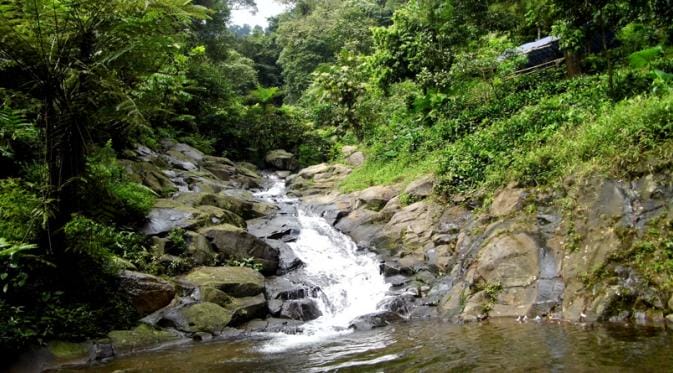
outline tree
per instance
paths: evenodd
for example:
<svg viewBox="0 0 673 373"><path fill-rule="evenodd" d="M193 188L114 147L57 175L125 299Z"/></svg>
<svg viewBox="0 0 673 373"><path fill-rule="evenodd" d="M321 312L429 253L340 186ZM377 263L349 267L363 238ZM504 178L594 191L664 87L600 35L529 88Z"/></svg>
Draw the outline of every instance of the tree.
<svg viewBox="0 0 673 373"><path fill-rule="evenodd" d="M12 72L13 80L0 82L3 86L35 98L41 103L37 121L45 136L46 158L48 170L48 200L53 202L42 247L61 259L64 254L62 230L72 213L78 211L80 182L85 170L85 158L88 146L104 132L124 132L135 126L142 126L148 123L133 95L152 74L179 57L193 20L206 20L206 9L181 0L162 0L147 2L138 0L103 2L88 0L37 0L25 1L11 0L0 3L0 57L7 62L3 69Z"/></svg>
<svg viewBox="0 0 673 373"><path fill-rule="evenodd" d="M278 36L278 43L282 48L278 61L283 69L283 75L287 100L291 102L297 101L303 92L310 84L310 74L321 64L335 61L337 54L343 49L355 52L367 53L371 50L372 42L370 28L383 22L381 15L386 11L374 1L336 0L317 1L313 0L302 0L297 2L291 12L280 18L277 32Z"/></svg>

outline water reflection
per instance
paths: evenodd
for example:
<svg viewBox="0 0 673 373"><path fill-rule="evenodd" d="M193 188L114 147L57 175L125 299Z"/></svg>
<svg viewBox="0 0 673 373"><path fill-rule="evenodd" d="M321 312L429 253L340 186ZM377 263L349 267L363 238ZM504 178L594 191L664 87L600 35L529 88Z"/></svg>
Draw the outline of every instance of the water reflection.
<svg viewBox="0 0 673 373"><path fill-rule="evenodd" d="M179 372L246 371L287 372L351 371L422 372L515 370L520 371L669 371L673 365L673 334L662 328L599 326L589 328L567 323L532 323L522 324L507 320L465 325L455 325L432 320L395 325L387 328L351 334L317 344L279 353L264 353L259 351L265 340L244 340L195 345L175 349L120 358L105 365L83 368L82 371L111 372L117 370L151 372L175 371Z"/></svg>

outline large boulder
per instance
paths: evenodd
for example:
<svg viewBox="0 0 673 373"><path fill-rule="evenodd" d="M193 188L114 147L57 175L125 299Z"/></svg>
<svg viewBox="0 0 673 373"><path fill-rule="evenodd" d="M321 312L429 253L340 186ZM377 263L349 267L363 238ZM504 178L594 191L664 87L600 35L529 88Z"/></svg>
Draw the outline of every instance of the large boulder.
<svg viewBox="0 0 673 373"><path fill-rule="evenodd" d="M217 335L225 331L227 327L230 323L234 314L233 310L226 309L216 304L206 302L190 304L180 308L172 309L164 315L159 324L165 327L173 327L181 331L191 333L198 333L203 332Z"/></svg>
<svg viewBox="0 0 673 373"><path fill-rule="evenodd" d="M173 299L175 295L175 287L171 284L163 280L158 277L142 273L125 270L120 273L120 289L128 296L131 303L139 314L143 316L147 315L168 305Z"/></svg>
<svg viewBox="0 0 673 373"><path fill-rule="evenodd" d="M434 178L431 174L420 178L412 182L405 188L404 192L408 197L411 202L416 202L423 199L428 197L432 194L433 190L434 182Z"/></svg>
<svg viewBox="0 0 673 373"><path fill-rule="evenodd" d="M271 218L264 217L248 221L247 224L247 229L249 233L257 237L266 239L279 240L286 242L292 242L297 240L300 232L300 226L297 220L285 215L276 215Z"/></svg>
<svg viewBox="0 0 673 373"><path fill-rule="evenodd" d="M235 189L230 189L224 190L220 193L221 198L225 199L229 205L229 209L246 219L252 219L269 215L277 211L277 207L269 202L261 201L254 196L251 192L245 190Z"/></svg>
<svg viewBox="0 0 673 373"><path fill-rule="evenodd" d="M245 297L254 296L261 293L264 289L264 277L258 272L252 269L245 267L232 267L226 266L224 267L201 267L195 269L183 278L188 282L194 284L200 287L208 287L217 289L233 297Z"/></svg>
<svg viewBox="0 0 673 373"><path fill-rule="evenodd" d="M276 149L278 150L273 150L267 153L265 157L265 160L268 165L276 169L281 170L296 171L299 167L299 165L295 158L293 154L281 149Z"/></svg>
<svg viewBox="0 0 673 373"><path fill-rule="evenodd" d="M281 275L286 274L294 270L300 268L304 264L300 258L296 255L294 251L289 245L282 241L278 240L273 240L269 239L265 241L271 246L279 250L279 262L277 271L277 275Z"/></svg>
<svg viewBox="0 0 673 373"><path fill-rule="evenodd" d="M166 196L177 190L176 185L154 164L147 162L136 162L128 160L119 160L119 162L125 169L130 180L143 184L158 194L164 196Z"/></svg>
<svg viewBox="0 0 673 373"><path fill-rule="evenodd" d="M360 166L365 162L365 158L364 154L360 151L356 151L347 157L346 161L351 165L355 167L359 167Z"/></svg>
<svg viewBox="0 0 673 373"><path fill-rule="evenodd" d="M364 190L357 195L357 199L356 208L361 207L361 206L367 209L375 211L380 211L386 204L390 200L396 196L399 192L395 188L384 186L374 186Z"/></svg>
<svg viewBox="0 0 673 373"><path fill-rule="evenodd" d="M239 227L227 224L224 224L215 226L203 228L198 232L209 239L214 249L219 253L223 255L225 259L230 259L241 260L253 257L256 262L262 264L262 273L271 275L277 272L279 260L279 250L271 246L262 240L252 235Z"/></svg>
<svg viewBox="0 0 673 373"><path fill-rule="evenodd" d="M214 206L204 205L196 207L191 207L178 201L167 199L161 199L156 201L154 206L148 216L148 221L141 231L147 235L161 235L177 228L189 229L196 228L206 225L226 223L238 226L246 226L241 217L234 213Z"/></svg>

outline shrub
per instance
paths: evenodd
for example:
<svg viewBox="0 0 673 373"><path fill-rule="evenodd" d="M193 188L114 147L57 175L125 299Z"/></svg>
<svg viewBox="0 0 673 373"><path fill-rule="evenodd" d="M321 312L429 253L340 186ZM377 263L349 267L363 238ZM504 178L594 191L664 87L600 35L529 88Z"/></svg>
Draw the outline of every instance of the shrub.
<svg viewBox="0 0 673 373"><path fill-rule="evenodd" d="M17 179L0 179L0 237L4 238L11 241L28 242L34 239L40 224L40 216L38 212L41 205L39 198L25 187L23 183Z"/></svg>

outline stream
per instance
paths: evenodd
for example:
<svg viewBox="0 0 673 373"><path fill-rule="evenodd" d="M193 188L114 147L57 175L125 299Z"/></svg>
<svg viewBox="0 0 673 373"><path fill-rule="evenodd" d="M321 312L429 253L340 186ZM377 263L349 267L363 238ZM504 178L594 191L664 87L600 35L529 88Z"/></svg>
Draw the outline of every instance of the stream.
<svg viewBox="0 0 673 373"><path fill-rule="evenodd" d="M386 327L365 331L354 331L348 327L353 319L378 311L391 293L379 269L379 262L375 255L359 250L353 241L302 206L299 200L287 196L284 181L274 176L270 176L271 187L255 195L278 205L282 214L286 214L297 220L299 227L298 237L288 245L305 265L287 275L317 286L320 290L310 295L323 315L302 325L302 332L295 334L273 333L249 333L241 338L200 343L192 342L155 351L120 357L104 364L60 371L123 372L204 372L219 371L310 372L333 371L490 371L494 370L577 371L654 371L671 370L673 359L670 348L673 344L673 334L662 327L652 328L611 324L592 326L555 321L551 322L496 320L460 325L436 320L419 320L395 323Z"/></svg>

